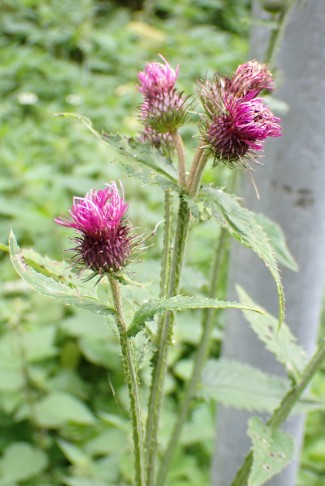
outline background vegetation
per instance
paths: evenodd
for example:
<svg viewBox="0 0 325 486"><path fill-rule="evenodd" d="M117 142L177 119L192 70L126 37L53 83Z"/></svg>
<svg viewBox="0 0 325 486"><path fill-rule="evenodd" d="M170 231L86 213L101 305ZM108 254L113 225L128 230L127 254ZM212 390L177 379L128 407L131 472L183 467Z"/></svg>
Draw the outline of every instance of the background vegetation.
<svg viewBox="0 0 325 486"><path fill-rule="evenodd" d="M73 195L82 195L92 187L101 188L105 183L117 178L123 179L130 207L129 216L134 226L151 229L162 219L162 194L125 176L108 147L94 138L79 124L52 115L58 112L77 112L92 119L97 129L135 136L140 128L136 109L141 99L136 89L136 73L161 53L174 65L181 64L179 87L190 94L196 79L215 72L229 73L248 57L248 38L250 23L249 0L169 0L143 3L139 1L71 0L2 0L0 7L0 48L1 68L0 91L0 205L1 281L0 324L0 408L1 424L0 447L0 486L54 486L64 484L72 486L106 486L131 484L130 447L126 392L122 377L117 338L103 319L84 312L77 313L57 302L35 294L14 274L5 246L12 226L22 247L32 246L40 253L60 260L67 257L62 249L70 247L66 232L54 224L53 218L70 207ZM182 436L182 445L173 464L169 486L208 484L210 456L213 444L214 405L198 402ZM198 338L197 314L188 313L179 318L171 358L168 391L161 436L165 440L172 425L173 412L187 375L188 363ZM208 276L211 243L215 240L215 225L201 222L193 231L187 253L187 260L182 287L187 293L204 292ZM315 411L309 417L302 461L300 486L324 486L325 443L321 431L325 424L324 414ZM141 282L150 281L154 293L162 244L159 232L154 245L143 257L144 261L131 269ZM213 354L218 357L222 336L222 320L215 327ZM324 373L319 373L314 383L318 396L325 395ZM195 127L188 127L182 132L191 150ZM205 176L211 181L215 180L215 170ZM226 173L218 175L221 185ZM146 360L146 352L138 358ZM181 357L181 364L172 366Z"/></svg>

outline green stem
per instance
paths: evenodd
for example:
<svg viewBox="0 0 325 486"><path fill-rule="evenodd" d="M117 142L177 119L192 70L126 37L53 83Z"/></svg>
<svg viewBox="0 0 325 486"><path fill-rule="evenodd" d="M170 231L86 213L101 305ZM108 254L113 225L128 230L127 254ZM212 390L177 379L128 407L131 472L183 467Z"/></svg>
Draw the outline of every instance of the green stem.
<svg viewBox="0 0 325 486"><path fill-rule="evenodd" d="M183 142L181 137L177 131L173 132L169 134L171 135L176 152L178 160L178 168L179 182L179 186L181 189L185 189L186 185L186 164L184 148Z"/></svg>
<svg viewBox="0 0 325 486"><path fill-rule="evenodd" d="M167 355L172 333L173 313L167 312L164 320L159 332L159 339L158 348L154 357L154 366L149 401L146 440L147 463L148 467L147 472L147 486L153 486L155 475L155 464L157 452L157 442L159 418L163 394L163 387L167 366ZM178 290L183 259L186 240L187 238L190 219L190 212L187 204L181 195L180 200L174 247L171 266L170 279L167 296L171 297L177 294Z"/></svg>
<svg viewBox="0 0 325 486"><path fill-rule="evenodd" d="M173 456L184 424L186 420L192 398L200 378L203 366L208 353L211 334L213 327L215 313L214 309L206 309L203 314L202 323L202 333L200 341L193 365L193 369L191 377L187 384L183 398L177 413L177 419L175 423L173 431L161 463L157 478L157 486L163 486L167 475L168 467ZM216 249L210 287L208 296L212 298L216 296L219 279L218 278L223 255L224 243L226 236L226 231L222 228Z"/></svg>
<svg viewBox="0 0 325 486"><path fill-rule="evenodd" d="M126 334L127 329L124 317L119 284L112 274L109 278L113 299L117 316L116 320L118 328L122 353L123 359L124 369L129 391L131 419L132 420L135 462L135 472L136 486L144 486L145 482L145 468L144 445L143 430L141 408L139 391L137 375L131 343Z"/></svg>
<svg viewBox="0 0 325 486"><path fill-rule="evenodd" d="M163 254L161 270L160 285L160 297L163 297L167 295L171 261L171 252L172 230L173 216L172 197L172 193L168 188L165 192L164 220L164 231L163 250Z"/></svg>
<svg viewBox="0 0 325 486"><path fill-rule="evenodd" d="M164 231L163 252L160 281L160 297L167 297L168 288L171 268L172 236L173 219L172 202L172 195L170 190L165 190L165 209L164 213L165 219ZM152 427L154 427L154 416L149 412L147 421L146 444L147 451L151 450L152 446L149 445L153 442L152 434L153 436ZM153 397L155 396L157 383L154 377L154 371L153 371L149 395L148 410L150 411L153 406ZM161 315L158 320L158 324L157 343L160 343L162 339L162 333L164 321L164 315ZM153 360L154 370L156 369L157 363L157 353L154 354ZM149 455L149 463L153 463L153 451ZM155 468L153 464L151 468Z"/></svg>
<svg viewBox="0 0 325 486"><path fill-rule="evenodd" d="M270 67L274 67L275 59L282 37L286 27L290 12L296 0L287 0L287 4L279 15L277 24L277 28L272 31L269 41L267 49L265 53L264 62L270 65Z"/></svg>
<svg viewBox="0 0 325 486"><path fill-rule="evenodd" d="M192 195L193 190L192 188L194 184L195 178L200 161L204 153L204 144L205 143L201 142L195 153L191 166L189 176L188 175L187 192Z"/></svg>
<svg viewBox="0 0 325 486"><path fill-rule="evenodd" d="M273 429L278 429L286 420L289 416L294 406L298 401L311 380L322 364L325 359L325 344L323 344L316 352L306 367L299 381L287 394L282 401L279 407L274 412L270 419L268 420L267 425ZM241 468L238 472L236 477L230 486L247 486L247 484L253 460L253 454L251 451L247 456Z"/></svg>

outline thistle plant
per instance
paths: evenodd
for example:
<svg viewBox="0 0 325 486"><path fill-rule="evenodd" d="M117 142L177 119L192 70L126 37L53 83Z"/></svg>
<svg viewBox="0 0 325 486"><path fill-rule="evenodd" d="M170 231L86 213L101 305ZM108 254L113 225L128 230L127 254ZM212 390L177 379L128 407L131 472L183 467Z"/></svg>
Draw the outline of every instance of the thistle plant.
<svg viewBox="0 0 325 486"><path fill-rule="evenodd" d="M324 358L325 348L319 350L309 364L284 321L284 299L278 263L294 268L294 262L283 242L283 234L271 220L262 220L242 206L236 197L225 189L203 184L202 179L210 158L215 171L223 164L235 171L240 168L252 171L262 152L264 140L281 136L280 119L271 112L262 94L274 88L274 81L266 65L250 61L238 67L232 77L217 75L198 82L194 92L198 95L196 101L179 90L176 85L180 71L179 65L174 70L163 57L161 62L148 63L138 75L138 90L143 98L139 110L139 119L144 127L134 140L119 135L99 134L88 119L67 113L62 116L78 119L94 134L116 150L118 159L131 175L161 188L164 195L164 229L159 294L154 298L124 302L121 282L127 287L134 284L126 275L126 268L142 245L144 238L137 235L126 217L128 206L124 199L123 185L113 182L100 189L92 189L83 197L75 197L68 216L57 216L55 223L75 231L72 262L72 269L77 270L72 282L66 277L37 272L26 263L24 250L20 250L12 234L10 238L12 261L20 276L41 293L63 300L68 304L115 319L122 355L125 380L128 386L130 415L133 433L134 481L135 486L161 486L165 484L173 455L177 449L182 428L188 417L192 398L204 396L242 409L245 405L220 393L214 373L209 373L209 369L222 366L226 377L233 381L234 363L207 362L216 310L231 308L241 309L252 327L287 370L291 383L289 392L282 393L274 410L264 396L262 411L269 411L272 417L264 424L258 419L251 420L249 429L254 447L232 485L243 486L254 476L254 485L260 486L277 473L291 460L293 449L291 438L278 429L291 412ZM255 252L265 263L274 279L279 299L279 317L275 319L251 300L243 290L239 289L240 303L218 299L217 291L224 274L220 271L228 243L227 233ZM164 384L168 369L168 353L173 344L173 331L177 321L177 312L202 309L201 336L193 363L192 372L179 403L174 426L167 446L163 451L159 433L161 411L164 404ZM185 251L188 237L195 220L213 219L222 227L212 259L211 283L206 295L183 295L180 281L186 258ZM139 334L149 341L152 349L150 386L147 390L136 358ZM180 127L193 122L197 123L197 146L192 161L186 160ZM273 376L264 376L255 369L248 370L237 363L236 380L244 385L248 375L266 381L272 392ZM261 451L256 437L261 437L261 429L268 446ZM103 300L101 291L108 281L110 289L107 301ZM124 306L133 306L133 317L125 317ZM91 294L85 290L85 279L93 282ZM260 412L252 396L249 407ZM196 116L189 110L193 103L197 103ZM271 460L274 448L279 453L277 460ZM146 325L155 318L156 328ZM143 396L147 397L147 406L143 407ZM279 252L279 239L283 247ZM269 332L260 332L261 327Z"/></svg>

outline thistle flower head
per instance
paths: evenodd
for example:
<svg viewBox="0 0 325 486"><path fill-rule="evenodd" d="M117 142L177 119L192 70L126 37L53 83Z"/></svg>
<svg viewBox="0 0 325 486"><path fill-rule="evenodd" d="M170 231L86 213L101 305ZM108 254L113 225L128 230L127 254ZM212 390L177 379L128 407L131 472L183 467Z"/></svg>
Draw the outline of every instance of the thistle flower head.
<svg viewBox="0 0 325 486"><path fill-rule="evenodd" d="M128 204L124 202L122 184L121 186L122 196L120 195L116 184L113 182L102 190L91 190L84 198L74 197L69 217L60 217L55 219L56 224L75 229L80 235L75 239L77 246L71 250L76 253L76 261L79 266L92 269L96 274L113 273L117 272L127 264L132 251L133 239L130 235L130 226L122 219L128 208Z"/></svg>
<svg viewBox="0 0 325 486"><path fill-rule="evenodd" d="M146 130L150 129L153 133L168 134L174 131L180 126L184 124L187 118L187 105L186 107L187 98L179 91L174 87L179 73L179 66L175 70L171 68L167 61L161 56L164 63L148 63L144 71L137 74L141 85L137 88L144 95L144 100L140 108L140 119ZM151 142L150 138L146 139Z"/></svg>
<svg viewBox="0 0 325 486"><path fill-rule="evenodd" d="M273 90L274 86L274 81L270 72L266 64L261 64L254 60L252 60L239 66L236 70L232 78L226 78L226 89L235 96L244 96L255 91L255 96L265 89L269 90Z"/></svg>
<svg viewBox="0 0 325 486"><path fill-rule="evenodd" d="M138 89L145 97L154 97L164 92L174 89L175 85L179 72L179 66L177 66L176 70L172 69L167 61L161 56L160 56L164 62L164 64L156 62L147 64L145 70L138 73L138 78L140 82Z"/></svg>
<svg viewBox="0 0 325 486"><path fill-rule="evenodd" d="M214 117L212 121L207 124L205 132L205 139L216 160L222 161L231 165L238 162L245 166L245 160L254 159L257 152L262 150L263 146L263 141L268 137L277 137L281 135L281 131L279 123L280 119L274 116L261 98L255 98L255 93L253 92L246 96L239 98L234 98L233 96L225 97L224 102L224 112L219 115Z"/></svg>
<svg viewBox="0 0 325 486"><path fill-rule="evenodd" d="M146 97L140 108L140 118L146 127L149 127L162 134L172 132L178 127L185 123L187 116L186 108L185 106L186 100L180 92L174 89L157 94L155 97Z"/></svg>

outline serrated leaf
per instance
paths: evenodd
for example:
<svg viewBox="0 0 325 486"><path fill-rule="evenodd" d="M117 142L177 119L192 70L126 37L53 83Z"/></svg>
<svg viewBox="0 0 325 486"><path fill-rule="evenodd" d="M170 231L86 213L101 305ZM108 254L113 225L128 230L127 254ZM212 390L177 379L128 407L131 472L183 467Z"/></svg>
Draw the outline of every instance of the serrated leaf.
<svg viewBox="0 0 325 486"><path fill-rule="evenodd" d="M204 203L204 209L200 211L197 207L197 211L203 212L205 216L210 213L219 223L229 231L231 235L243 245L251 249L262 259L269 270L276 284L279 301L279 327L284 319L284 293L275 255L267 235L262 227L258 224L254 213L243 207L235 196L227 193L220 189L205 186L201 190L197 198L199 204ZM193 206L197 203L192 201L188 201L190 209L193 213Z"/></svg>
<svg viewBox="0 0 325 486"><path fill-rule="evenodd" d="M173 165L167 161L160 153L149 145L133 138L128 138L115 134L103 134L103 139L112 147L117 151L120 162L124 165L127 171L130 176L139 178L146 183L161 185L162 189L173 188L177 191L177 173Z"/></svg>
<svg viewBox="0 0 325 486"><path fill-rule="evenodd" d="M82 293L75 287L71 287L63 284L54 279L36 271L27 265L22 252L17 243L13 231L10 234L9 244L12 263L15 269L22 279L34 288L37 292L50 297L58 299L69 305L72 305L78 308L86 309L95 313L107 316L110 315L115 315L115 310L94 296L86 295Z"/></svg>
<svg viewBox="0 0 325 486"><path fill-rule="evenodd" d="M120 161L130 176L139 178L146 183L159 185L165 189L169 187L177 190L178 186L177 181L177 173L173 165L156 150L151 147L151 146L133 138L123 137L117 134L101 134L94 129L91 120L78 114L72 113L58 113L57 116L75 119L79 121L98 138L103 140L109 144L116 152Z"/></svg>
<svg viewBox="0 0 325 486"><path fill-rule="evenodd" d="M290 463L293 458L294 452L294 441L290 435L280 430L275 430L263 423L261 419L254 417L249 420L248 434L252 440L253 448L253 462L248 481L248 486L261 486L274 476L280 472Z"/></svg>
<svg viewBox="0 0 325 486"><path fill-rule="evenodd" d="M269 351L273 353L277 360L284 365L288 373L296 378L298 378L305 367L307 363L307 356L303 348L297 344L296 339L287 325L284 322L279 330L276 318L264 310L264 314L254 315L250 312L242 311L250 326ZM241 303L252 306L257 305L244 290L238 286L237 291Z"/></svg>
<svg viewBox="0 0 325 486"><path fill-rule="evenodd" d="M56 261L51 259L47 256L44 256L39 254L31 248L21 249L22 255L27 265L37 272L66 284L75 281L76 279L71 270L71 266L68 262L62 261Z"/></svg>
<svg viewBox="0 0 325 486"><path fill-rule="evenodd" d="M220 360L209 360L202 374L202 383L196 395L206 398L212 399L226 406L250 411L267 412L271 412L280 405L281 400L289 389L289 380L273 375L267 374L249 365L235 361L222 359Z"/></svg>
<svg viewBox="0 0 325 486"><path fill-rule="evenodd" d="M258 224L262 227L266 234L269 240L274 251L278 262L290 269L294 271L298 271L298 267L297 263L294 259L287 245L286 241L285 236L279 224L264 215L259 213L255 213L255 218Z"/></svg>
<svg viewBox="0 0 325 486"><path fill-rule="evenodd" d="M0 484L4 485L12 481L24 481L29 479L42 472L46 468L48 460L44 451L40 450L25 442L18 442L16 443L12 443L6 450L0 462L1 475L0 478Z"/></svg>
<svg viewBox="0 0 325 486"><path fill-rule="evenodd" d="M182 311L190 309L196 309L213 308L217 309L228 308L235 308L240 309L242 305L235 302L218 301L218 299L214 299L203 297L180 296L176 296L171 298L152 299L145 303L138 309L134 315L130 326L127 332L128 337L134 336L143 329L146 322L152 320L156 314L160 314L169 311ZM245 306L245 309L257 312L261 312L258 307Z"/></svg>

